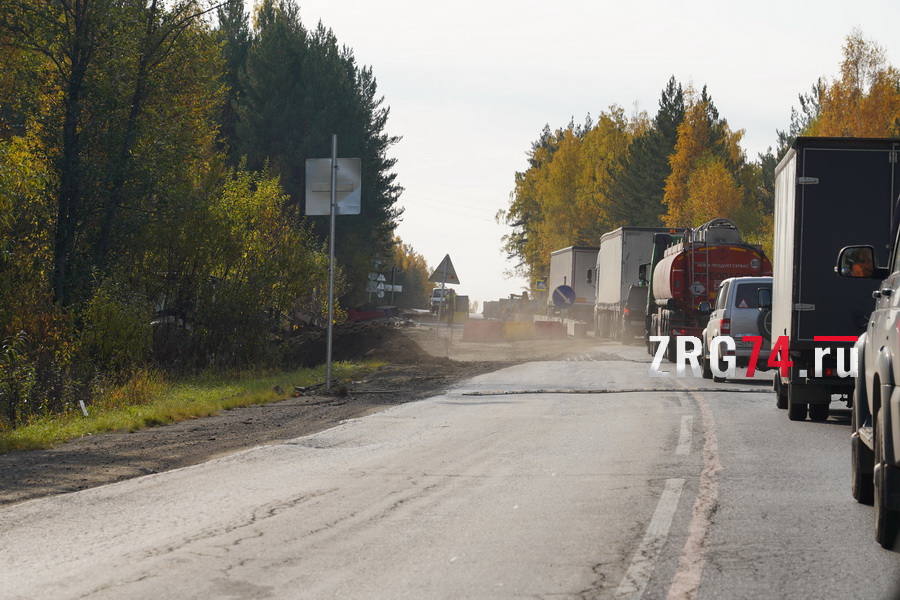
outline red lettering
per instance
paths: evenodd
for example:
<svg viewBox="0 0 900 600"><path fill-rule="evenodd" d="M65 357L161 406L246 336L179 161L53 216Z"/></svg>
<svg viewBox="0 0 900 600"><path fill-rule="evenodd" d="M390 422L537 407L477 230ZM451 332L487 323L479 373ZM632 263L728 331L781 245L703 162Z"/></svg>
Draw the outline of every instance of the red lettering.
<svg viewBox="0 0 900 600"><path fill-rule="evenodd" d="M753 347L746 373L746 377L752 377L755 372L759 355L760 353L763 339L762 336L744 336L743 341L749 341L753 343Z"/></svg>
<svg viewBox="0 0 900 600"><path fill-rule="evenodd" d="M789 360L788 339L786 336L779 336L774 345L767 363L769 367L778 368L781 376L786 378L789 374L789 368L793 366L793 361Z"/></svg>

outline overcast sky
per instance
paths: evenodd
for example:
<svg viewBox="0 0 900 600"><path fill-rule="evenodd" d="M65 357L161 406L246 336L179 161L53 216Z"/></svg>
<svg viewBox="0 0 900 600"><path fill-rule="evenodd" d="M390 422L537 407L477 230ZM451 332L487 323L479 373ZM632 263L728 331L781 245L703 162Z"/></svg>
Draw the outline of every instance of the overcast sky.
<svg viewBox="0 0 900 600"><path fill-rule="evenodd" d="M372 66L380 91L391 111L386 133L404 138L391 150L399 183L405 188L399 204L406 209L397 233L435 268L448 253L460 279L457 292L483 302L523 291L526 281L503 276L513 266L499 249L508 228L494 223L495 212L508 206L516 172L527 170L526 154L546 123L554 130L619 105L630 115L637 108L655 116L661 92L671 75L684 85L706 86L715 104L733 130L745 129L743 148L751 160L776 142L776 129L786 130L799 93L807 93L818 77L837 78L844 41L854 26L887 50L889 63L900 66L900 43L896 43L900 4L897 0L827 0L812 2L758 0L752 3L655 0L609 2L605 1L459 0L448 4L407 0L299 0L302 22L310 29L320 20L333 30L340 44L350 47L361 65Z"/></svg>

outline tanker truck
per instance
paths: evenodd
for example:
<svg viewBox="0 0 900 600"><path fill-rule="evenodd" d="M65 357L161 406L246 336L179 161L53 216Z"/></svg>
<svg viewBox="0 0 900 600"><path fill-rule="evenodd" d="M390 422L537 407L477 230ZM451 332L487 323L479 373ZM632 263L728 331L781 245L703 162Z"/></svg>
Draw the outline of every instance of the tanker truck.
<svg viewBox="0 0 900 600"><path fill-rule="evenodd" d="M652 286L648 295L647 328L648 351L654 355L659 347L648 340L651 335L669 336L670 342L665 351L666 358L675 362L675 336L693 336L699 338L709 319L709 312L700 309L701 302L715 303L716 290L723 280L733 277L754 276L768 276L772 274L772 265L760 246L749 244L742 239L735 223L729 219L717 218L695 229L688 229L680 240L676 241L669 235L662 233L654 235L650 278Z"/></svg>

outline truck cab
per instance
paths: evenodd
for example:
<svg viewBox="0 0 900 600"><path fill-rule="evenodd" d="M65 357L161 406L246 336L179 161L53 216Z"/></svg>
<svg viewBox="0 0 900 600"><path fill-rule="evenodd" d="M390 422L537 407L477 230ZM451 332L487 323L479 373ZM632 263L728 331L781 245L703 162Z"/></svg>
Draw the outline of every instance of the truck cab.
<svg viewBox="0 0 900 600"><path fill-rule="evenodd" d="M645 323L648 293L648 285L635 284L630 286L626 300L622 310L621 320L622 326L622 344L631 344L635 338L639 338L643 341L645 334Z"/></svg>

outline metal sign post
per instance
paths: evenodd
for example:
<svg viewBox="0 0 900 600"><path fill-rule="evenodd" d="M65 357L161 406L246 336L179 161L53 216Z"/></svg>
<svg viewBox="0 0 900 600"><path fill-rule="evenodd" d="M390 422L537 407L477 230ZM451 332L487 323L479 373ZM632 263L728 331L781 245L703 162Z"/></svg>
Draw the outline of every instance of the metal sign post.
<svg viewBox="0 0 900 600"><path fill-rule="evenodd" d="M442 310L449 310L450 308L447 302L447 297L446 284L449 283L459 284L459 279L448 253L429 278L428 282L441 283L441 299L438 305L437 318L437 324L440 324L442 317ZM448 321L448 333L450 328L450 321Z"/></svg>
<svg viewBox="0 0 900 600"><path fill-rule="evenodd" d="M446 292L445 285L447 273L447 264L448 263L444 262L443 267L443 275L441 279L441 299L438 304L437 321L438 325L441 323L442 309L446 303Z"/></svg>
<svg viewBox="0 0 900 600"><path fill-rule="evenodd" d="M331 391L333 331L334 311L335 231L336 215L361 214L361 162L359 158L337 159L337 134L333 134L331 159L306 159L306 214L312 216L330 215L329 253L328 316L326 358L326 393Z"/></svg>
<svg viewBox="0 0 900 600"><path fill-rule="evenodd" d="M328 316L326 362L326 394L331 392L333 330L334 296L334 276L335 242L336 202L337 144L337 135L333 134L332 142L330 196L330 223L329 246L329 273L328 296Z"/></svg>

